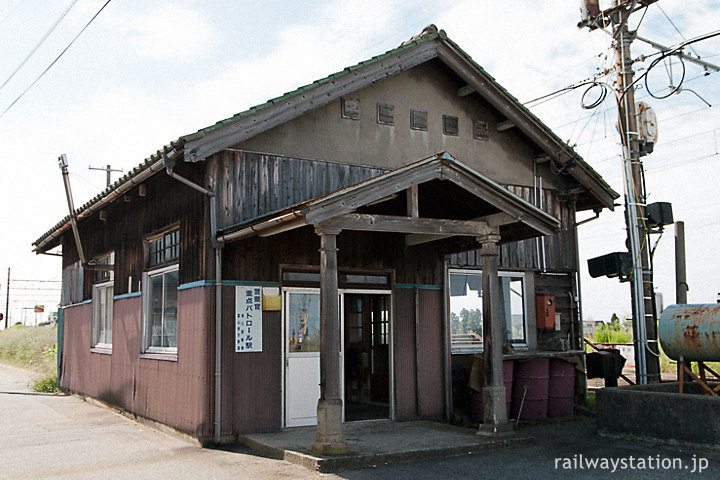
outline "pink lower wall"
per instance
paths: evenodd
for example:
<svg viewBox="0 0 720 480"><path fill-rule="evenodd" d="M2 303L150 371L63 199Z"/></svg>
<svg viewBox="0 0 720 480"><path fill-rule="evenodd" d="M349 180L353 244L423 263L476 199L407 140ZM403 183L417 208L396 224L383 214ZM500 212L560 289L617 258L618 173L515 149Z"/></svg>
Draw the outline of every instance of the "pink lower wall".
<svg viewBox="0 0 720 480"><path fill-rule="evenodd" d="M141 295L115 299L113 319L113 347L111 355L90 351L92 303L66 307L64 315L64 340L61 385L65 389L90 396L138 415L152 419L199 437L212 437L214 433L214 287L198 287L180 290L178 300L178 361L141 358ZM231 435L243 433L279 431L282 423L282 368L281 313L267 311L263 313L263 352L235 353L234 348L234 287L223 287L222 398L222 435ZM394 353L396 416L399 421L420 418L442 419L444 415L444 391L442 327L442 290L404 289L394 290ZM416 329L415 295L417 299L420 329Z"/></svg>
<svg viewBox="0 0 720 480"><path fill-rule="evenodd" d="M152 419L200 437L212 435L211 384L212 379L211 340L208 323L214 304L212 288L198 287L178 291L178 353L176 361L141 358L141 295L116 299L113 308L113 346L111 354L91 352L92 303L87 303L65 308L63 358L60 384L63 388L95 398L138 415Z"/></svg>

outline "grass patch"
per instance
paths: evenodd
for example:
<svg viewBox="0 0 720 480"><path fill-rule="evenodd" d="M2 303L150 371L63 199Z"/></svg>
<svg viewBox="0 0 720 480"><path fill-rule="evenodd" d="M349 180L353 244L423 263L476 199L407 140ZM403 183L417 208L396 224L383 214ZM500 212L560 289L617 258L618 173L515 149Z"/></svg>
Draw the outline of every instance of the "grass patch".
<svg viewBox="0 0 720 480"><path fill-rule="evenodd" d="M57 326L26 327L21 325L17 325L0 332L0 362L33 371L35 376L31 384L32 389L39 392L56 392L57 372Z"/></svg>

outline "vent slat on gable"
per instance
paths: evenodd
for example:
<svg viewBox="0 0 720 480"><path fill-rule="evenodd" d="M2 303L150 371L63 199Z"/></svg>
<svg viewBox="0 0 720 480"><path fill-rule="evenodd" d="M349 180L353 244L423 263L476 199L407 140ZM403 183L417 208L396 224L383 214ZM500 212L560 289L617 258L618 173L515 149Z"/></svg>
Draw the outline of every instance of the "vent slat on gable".
<svg viewBox="0 0 720 480"><path fill-rule="evenodd" d="M417 110L411 109L410 114L410 125L411 129L415 130L428 131L428 112L423 110Z"/></svg>
<svg viewBox="0 0 720 480"><path fill-rule="evenodd" d="M377 106L377 123L385 125L395 125L394 114L395 114L394 105L378 103Z"/></svg>
<svg viewBox="0 0 720 480"><path fill-rule="evenodd" d="M455 136L459 136L459 120L457 116L443 115L443 134L448 135Z"/></svg>

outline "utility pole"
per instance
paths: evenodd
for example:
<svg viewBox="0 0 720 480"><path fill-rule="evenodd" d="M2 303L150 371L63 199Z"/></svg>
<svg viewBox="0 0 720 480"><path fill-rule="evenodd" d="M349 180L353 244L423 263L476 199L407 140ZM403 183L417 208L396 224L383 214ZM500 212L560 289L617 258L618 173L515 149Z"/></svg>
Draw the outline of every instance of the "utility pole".
<svg viewBox="0 0 720 480"><path fill-rule="evenodd" d="M6 289L7 289L6 296L6 300L5 321L5 330L9 329L8 328L9 316L9 300L10 278L10 267L8 267L8 275Z"/></svg>
<svg viewBox="0 0 720 480"><path fill-rule="evenodd" d="M88 166L89 170L99 170L106 171L106 185L108 188L111 184L111 172L121 172L124 170L120 169L112 169L110 164L109 166L109 164L105 167L96 167Z"/></svg>
<svg viewBox="0 0 720 480"><path fill-rule="evenodd" d="M619 124L623 152L626 225L628 235L627 242L633 266L630 280L633 317L633 329L635 345L636 381L640 384L660 382L659 349L657 338L657 327L653 302L653 276L649 260L649 245L645 211L646 199L643 168L641 156L636 105L634 97L632 60L629 48L636 34L628 29L629 16L638 8L646 7L657 0L613 0L611 9L603 11L597 11L598 0L585 0L588 18L579 24L593 29L611 25L615 53L616 89Z"/></svg>

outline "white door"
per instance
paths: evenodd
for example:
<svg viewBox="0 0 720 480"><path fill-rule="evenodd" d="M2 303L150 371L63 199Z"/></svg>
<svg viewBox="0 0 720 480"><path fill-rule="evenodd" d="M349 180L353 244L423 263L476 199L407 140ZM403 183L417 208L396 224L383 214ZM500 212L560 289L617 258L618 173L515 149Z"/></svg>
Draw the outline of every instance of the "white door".
<svg viewBox="0 0 720 480"><path fill-rule="evenodd" d="M301 289L297 288L284 290L284 340L285 370L284 374L285 392L285 427L316 425L317 421L316 412L320 391L320 294L318 289Z"/></svg>

